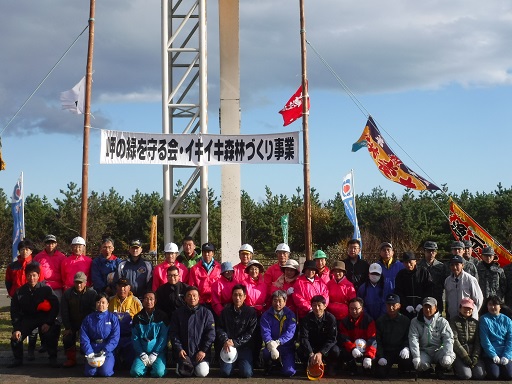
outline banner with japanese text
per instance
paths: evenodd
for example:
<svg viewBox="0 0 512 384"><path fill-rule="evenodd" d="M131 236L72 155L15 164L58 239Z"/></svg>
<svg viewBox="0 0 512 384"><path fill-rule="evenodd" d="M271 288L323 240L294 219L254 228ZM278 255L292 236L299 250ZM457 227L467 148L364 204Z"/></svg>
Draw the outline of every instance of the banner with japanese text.
<svg viewBox="0 0 512 384"><path fill-rule="evenodd" d="M141 133L106 130L101 130L100 164L152 164L186 166L222 165L235 164L299 164L299 132L253 135L170 134Z"/></svg>

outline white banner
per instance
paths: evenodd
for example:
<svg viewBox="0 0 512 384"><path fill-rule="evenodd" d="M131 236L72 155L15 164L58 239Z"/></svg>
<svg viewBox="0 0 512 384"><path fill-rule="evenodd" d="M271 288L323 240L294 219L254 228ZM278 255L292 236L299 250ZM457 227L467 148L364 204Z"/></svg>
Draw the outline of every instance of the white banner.
<svg viewBox="0 0 512 384"><path fill-rule="evenodd" d="M100 164L152 164L190 166L239 164L299 164L299 132L293 132L259 135L215 135L138 133L108 130L101 130Z"/></svg>

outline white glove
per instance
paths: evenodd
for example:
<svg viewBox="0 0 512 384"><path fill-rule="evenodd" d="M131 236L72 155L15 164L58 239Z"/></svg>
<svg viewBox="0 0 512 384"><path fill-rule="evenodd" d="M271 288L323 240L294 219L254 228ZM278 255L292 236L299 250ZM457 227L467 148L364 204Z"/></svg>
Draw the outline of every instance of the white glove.
<svg viewBox="0 0 512 384"><path fill-rule="evenodd" d="M378 360L378 364L381 366L386 366L387 364L387 360L385 358L381 358Z"/></svg>
<svg viewBox="0 0 512 384"><path fill-rule="evenodd" d="M85 358L90 359L94 358L95 353L94 355L94 353L91 353L85 356L87 357Z"/></svg>
<svg viewBox="0 0 512 384"><path fill-rule="evenodd" d="M288 288L286 292L287 292L287 295L290 295L294 293L294 289L295 288L291 287L289 288Z"/></svg>
<svg viewBox="0 0 512 384"><path fill-rule="evenodd" d="M418 314L420 311L422 311L423 306L420 304L418 304L415 309Z"/></svg>
<svg viewBox="0 0 512 384"><path fill-rule="evenodd" d="M493 359L493 363L498 364L500 363L500 358L498 356L494 356Z"/></svg>
<svg viewBox="0 0 512 384"><path fill-rule="evenodd" d="M267 348L270 352L274 349L277 349L278 345L279 345L277 341L272 340L268 342L266 346Z"/></svg>
<svg viewBox="0 0 512 384"><path fill-rule="evenodd" d="M148 355L144 352L140 354L140 358L142 362L143 362L145 366L147 366L151 365Z"/></svg>
<svg viewBox="0 0 512 384"><path fill-rule="evenodd" d="M509 359L505 357L502 357L500 363L502 365L507 365L509 363Z"/></svg>
<svg viewBox="0 0 512 384"><path fill-rule="evenodd" d="M409 306L406 307L406 311L410 313L413 313L414 311L414 307L413 307L409 305Z"/></svg>
<svg viewBox="0 0 512 384"><path fill-rule="evenodd" d="M418 369L421 359L419 358L414 358L413 357L412 362L414 369Z"/></svg>
<svg viewBox="0 0 512 384"><path fill-rule="evenodd" d="M356 348L355 347L352 351L352 355L354 358L358 358L362 356L363 354Z"/></svg>
<svg viewBox="0 0 512 384"><path fill-rule="evenodd" d="M399 354L400 358L404 359L408 359L410 355L410 351L408 347L404 347L400 352Z"/></svg>
<svg viewBox="0 0 512 384"><path fill-rule="evenodd" d="M450 356L446 355L447 356L443 356L441 360L441 365L446 366L446 367L452 364L453 362L452 358Z"/></svg>
<svg viewBox="0 0 512 384"><path fill-rule="evenodd" d="M158 355L157 353L153 352L148 356L149 361L149 365L153 365L153 364L155 361Z"/></svg>
<svg viewBox="0 0 512 384"><path fill-rule="evenodd" d="M274 348L270 350L271 359L273 360L277 360L278 359L280 354L279 353L278 349L276 348Z"/></svg>
<svg viewBox="0 0 512 384"><path fill-rule="evenodd" d="M371 368L372 362L371 358L366 357L366 358L363 359L363 366L366 370L367 369Z"/></svg>

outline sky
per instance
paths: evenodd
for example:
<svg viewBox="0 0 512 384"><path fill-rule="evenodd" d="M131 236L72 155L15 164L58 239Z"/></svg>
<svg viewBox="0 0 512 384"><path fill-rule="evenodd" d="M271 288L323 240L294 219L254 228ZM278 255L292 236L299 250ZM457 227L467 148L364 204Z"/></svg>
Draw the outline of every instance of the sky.
<svg viewBox="0 0 512 384"><path fill-rule="evenodd" d="M405 188L383 178L365 148L352 154L351 147L361 134L370 112L390 147L413 170L440 186L446 184L450 194L465 191L491 193L500 182L508 189L512 184L508 146L511 142L512 52L509 47L512 34L512 3L507 0L484 2L474 0L430 1L389 0L385 1L305 0L308 75L311 103L309 126L311 184L325 201L334 198L346 173L353 169L356 194L367 193L378 187L401 196ZM7 169L0 173L0 186L9 196L21 172L24 176L24 192L53 200L60 197L71 181L81 186L83 127L83 117L60 109L60 93L73 87L85 74L88 32L84 33L10 125L4 127L88 23L90 2L83 0L18 0L4 3L0 15L0 123L3 157ZM160 0L113 0L96 2L92 121L89 158L89 191L107 192L111 187L128 199L138 190L144 193L162 192L162 167L157 165L99 165L99 129L162 133L161 95ZM284 128L279 111L301 83L299 1L241 0L240 5L241 92L241 134L270 133L302 130L300 120ZM276 194L293 195L298 187L303 189L303 164L293 165L245 165L241 167L242 188L258 201L264 198L266 185ZM219 72L217 1L208 1L208 132L218 134ZM220 196L220 167L209 167L209 186ZM354 102L324 63L328 64L359 101Z"/></svg>

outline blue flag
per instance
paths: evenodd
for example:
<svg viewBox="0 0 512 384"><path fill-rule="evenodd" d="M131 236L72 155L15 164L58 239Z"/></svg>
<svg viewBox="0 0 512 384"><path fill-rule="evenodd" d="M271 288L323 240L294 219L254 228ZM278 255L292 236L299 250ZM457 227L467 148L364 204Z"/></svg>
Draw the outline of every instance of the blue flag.
<svg viewBox="0 0 512 384"><path fill-rule="evenodd" d="M23 173L22 173L15 186L13 191L11 205L12 209L13 223L13 230L12 253L12 257L13 261L17 259L18 252L17 248L19 243L25 236L24 218L23 185Z"/></svg>
<svg viewBox="0 0 512 384"><path fill-rule="evenodd" d="M353 238L361 241L361 236L358 224L356 212L356 208L355 197L353 191L353 176L352 171L344 177L341 190L341 194L342 200L344 204L345 212L350 222L353 224L354 228ZM362 243L361 248L362 250Z"/></svg>

